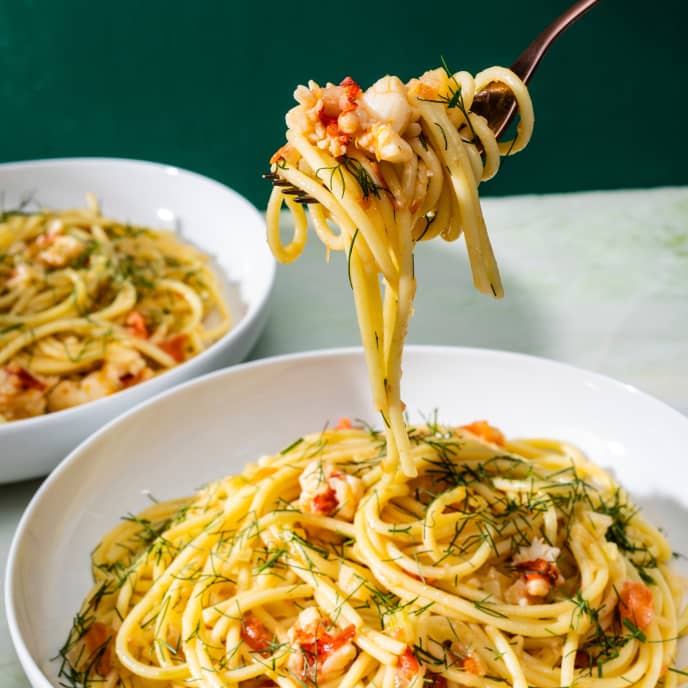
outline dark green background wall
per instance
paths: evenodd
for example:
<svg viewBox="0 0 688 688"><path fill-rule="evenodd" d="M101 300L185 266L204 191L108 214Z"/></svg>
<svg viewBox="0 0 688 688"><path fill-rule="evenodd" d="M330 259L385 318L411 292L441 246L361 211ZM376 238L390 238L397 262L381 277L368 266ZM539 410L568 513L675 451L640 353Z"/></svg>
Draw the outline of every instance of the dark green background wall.
<svg viewBox="0 0 688 688"><path fill-rule="evenodd" d="M283 112L291 106L293 86L310 78L337 81L349 74L365 86L387 72L406 79L438 64L442 54L453 67L476 71L491 64L510 64L526 44L570 3L566 0L474 0L470 3L423 0L417 3L355 1L306 3L297 0L226 2L217 0L169 1L0 0L0 161L84 155L125 156L166 162L208 174L232 186L263 207L269 190L259 177L271 152L283 142ZM685 120L688 109L686 28L688 8L683 0L604 0L554 46L531 86L537 112L534 142L524 154L506 162L502 175L484 187L484 193L499 194L687 184Z"/></svg>

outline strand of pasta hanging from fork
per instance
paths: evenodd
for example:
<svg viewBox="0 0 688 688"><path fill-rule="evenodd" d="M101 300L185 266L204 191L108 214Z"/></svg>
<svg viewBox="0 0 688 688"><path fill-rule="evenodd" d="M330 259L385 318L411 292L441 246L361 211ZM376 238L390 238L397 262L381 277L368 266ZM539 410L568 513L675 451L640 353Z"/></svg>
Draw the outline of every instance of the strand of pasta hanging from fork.
<svg viewBox="0 0 688 688"><path fill-rule="evenodd" d="M375 404L387 428L389 447L386 469L413 476L400 391L402 350L413 306L415 291L413 253L416 243L440 236L450 242L464 235L475 288L498 299L504 292L479 202L477 185L497 174L501 156L516 153L526 146L533 130L533 109L527 89L518 77L506 68L492 67L473 77L466 72L451 73L445 65L405 84L397 77L386 75L365 92L350 78L323 88L312 81L294 91L298 105L287 113L287 142L271 157L273 188L267 210L268 242L278 261L295 261L305 246L308 222L304 206L308 206L314 229L328 251L346 251L349 273ZM514 140L499 143L483 117L470 112L474 94L494 80L506 84L514 94L521 115ZM280 237L280 212L284 202L294 216L294 235L286 245Z"/></svg>

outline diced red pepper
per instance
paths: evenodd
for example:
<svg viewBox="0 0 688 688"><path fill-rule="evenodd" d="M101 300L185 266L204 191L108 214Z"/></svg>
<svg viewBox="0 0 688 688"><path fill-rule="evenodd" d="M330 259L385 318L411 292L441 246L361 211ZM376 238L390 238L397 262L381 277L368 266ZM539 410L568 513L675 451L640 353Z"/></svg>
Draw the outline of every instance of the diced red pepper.
<svg viewBox="0 0 688 688"><path fill-rule="evenodd" d="M533 560L516 562L513 567L523 573L527 582L532 575L541 576L547 579L552 586L559 580L559 571L555 562L551 562L541 558Z"/></svg>
<svg viewBox="0 0 688 688"><path fill-rule="evenodd" d="M348 76L340 82L340 86L345 88L347 97L348 103L343 109L342 112L348 112L354 110L357 106L356 99L358 98L362 91L361 87L349 76Z"/></svg>
<svg viewBox="0 0 688 688"><path fill-rule="evenodd" d="M173 358L176 362L180 363L186 360L186 355L185 346L188 340L188 335L183 333L162 342L159 347Z"/></svg>
<svg viewBox="0 0 688 688"><path fill-rule="evenodd" d="M328 484L324 490L317 493L313 498L313 504L315 512L326 515L330 515L336 512L339 507L339 503L334 489Z"/></svg>
<svg viewBox="0 0 688 688"><path fill-rule="evenodd" d="M399 665L401 676L404 680L410 682L420 671L420 664L411 647L407 646L404 651L399 657Z"/></svg>
<svg viewBox="0 0 688 688"><path fill-rule="evenodd" d="M460 426L460 429L464 429L481 438L488 442L501 446L504 446L505 442L505 437L500 430L492 426L486 420L479 420L466 425Z"/></svg>
<svg viewBox="0 0 688 688"><path fill-rule="evenodd" d="M243 641L255 652L264 653L269 652L272 640L271 634L261 621L253 614L249 612L243 616L242 620L241 635Z"/></svg>
<svg viewBox="0 0 688 688"><path fill-rule="evenodd" d="M331 633L328 629L332 627L331 621L327 618L323 618L318 625L314 639L312 633L301 630L297 633L297 640L304 653L316 659L318 663L322 664L329 656L354 639L356 635L356 629L354 625L350 625L335 633Z"/></svg>
<svg viewBox="0 0 688 688"><path fill-rule="evenodd" d="M645 630L652 623L654 616L654 607L653 594L649 587L643 583L638 582L626 581L623 586L619 596L619 601L618 608L622 623L627 619L640 630Z"/></svg>
<svg viewBox="0 0 688 688"><path fill-rule="evenodd" d="M19 385L23 391L34 389L42 392L46 389L47 385L41 380L35 376L28 370L16 364L12 364L5 366L5 370L8 375L15 376Z"/></svg>
<svg viewBox="0 0 688 688"><path fill-rule="evenodd" d="M132 310L128 315L125 321L126 326L129 332L134 336L144 339L148 337L147 325L143 316L138 310Z"/></svg>
<svg viewBox="0 0 688 688"><path fill-rule="evenodd" d="M481 669L479 664L477 660L472 656L468 655L462 659L461 664L462 669L476 676L481 675Z"/></svg>

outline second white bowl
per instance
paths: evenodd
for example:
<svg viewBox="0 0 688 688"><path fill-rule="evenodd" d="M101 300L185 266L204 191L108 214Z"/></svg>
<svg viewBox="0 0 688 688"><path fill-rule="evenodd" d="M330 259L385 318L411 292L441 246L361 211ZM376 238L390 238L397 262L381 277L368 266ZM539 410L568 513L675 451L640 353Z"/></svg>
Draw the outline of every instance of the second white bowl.
<svg viewBox="0 0 688 688"><path fill-rule="evenodd" d="M104 214L120 220L157 228L175 229L184 239L211 256L225 287L234 324L227 334L198 356L150 380L108 397L61 412L0 425L0 482L8 482L46 474L73 448L89 434L117 415L141 401L183 381L243 359L255 342L266 320L268 300L274 283L275 263L265 241L264 220L258 211L244 198L229 188L206 177L171 166L133 160L85 158L0 164L0 189L4 208L14 207L29 194L44 207L64 208L84 206L86 192L93 192L100 201Z"/></svg>

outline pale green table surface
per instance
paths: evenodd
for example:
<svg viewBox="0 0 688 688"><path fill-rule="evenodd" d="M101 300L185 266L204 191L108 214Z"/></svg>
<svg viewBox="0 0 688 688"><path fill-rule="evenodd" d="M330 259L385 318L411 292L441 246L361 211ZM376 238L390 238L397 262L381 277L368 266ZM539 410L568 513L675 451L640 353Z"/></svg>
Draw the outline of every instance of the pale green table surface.
<svg viewBox="0 0 688 688"><path fill-rule="evenodd" d="M412 343L461 345L507 349L552 358L605 373L646 391L688 415L688 188L488 199L483 205L504 281L506 298L498 302L473 292L462 242L450 245L437 241L418 247L415 259L419 290L408 340ZM343 255L335 255L327 266L322 248L313 236L298 264L279 267L271 314L267 327L250 357L257 358L295 351L357 344L358 335ZM41 481L0 486L0 562L5 562L13 533L22 512ZM14 653L4 615L4 601L0 601L0 688L24 688L28 686ZM86 566L88 562L69 563Z"/></svg>

